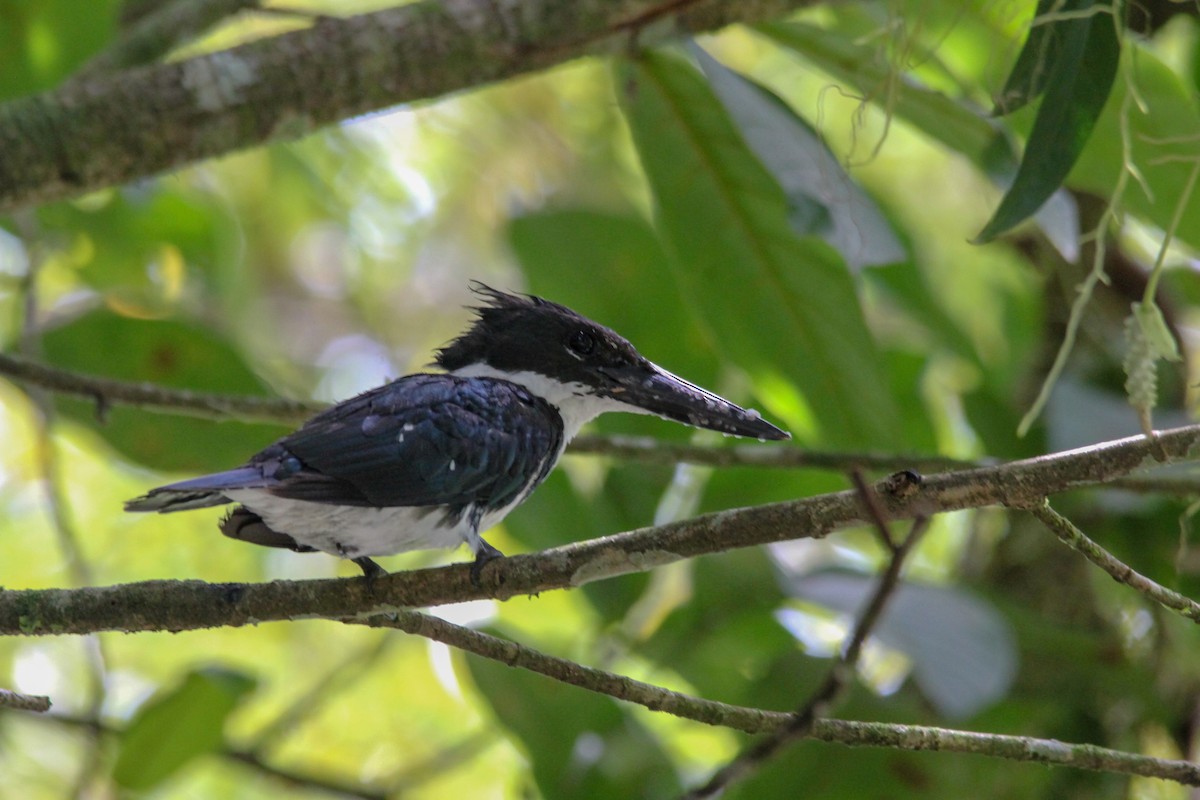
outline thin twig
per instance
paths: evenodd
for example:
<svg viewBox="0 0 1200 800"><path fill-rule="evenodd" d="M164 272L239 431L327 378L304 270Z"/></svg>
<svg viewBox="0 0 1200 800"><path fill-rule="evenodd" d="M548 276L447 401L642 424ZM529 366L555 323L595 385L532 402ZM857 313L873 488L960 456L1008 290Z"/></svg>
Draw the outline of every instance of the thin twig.
<svg viewBox="0 0 1200 800"><path fill-rule="evenodd" d="M652 464L689 463L712 467L808 468L847 472L856 469L879 471L919 470L932 472L996 466L1002 462L993 459L965 460L930 454L892 454L873 452L821 452L775 445L712 446L666 442L652 437L582 435L572 441L567 453L578 455L600 455ZM297 424L328 407L318 402L204 392L166 387L151 383L123 381L78 373L0 352L0 374L55 392L96 402L99 414L114 404L210 419L268 422L284 425ZM1184 495L1200 493L1200 479L1140 477L1115 477L1106 485L1128 491Z"/></svg>
<svg viewBox="0 0 1200 800"><path fill-rule="evenodd" d="M300 422L323 409L324 405L272 398L217 394L170 388L151 383L124 381L75 373L0 352L0 374L56 392L96 402L100 412L114 403L211 419L237 418L250 421L287 422Z"/></svg>
<svg viewBox="0 0 1200 800"><path fill-rule="evenodd" d="M4 708L42 713L49 711L52 704L48 696L24 694L0 688L0 708Z"/></svg>
<svg viewBox="0 0 1200 800"><path fill-rule="evenodd" d="M897 549L897 545L892 535L886 515L881 506L879 497L867 481L860 468L850 471L851 482L868 512L870 518L881 541L888 550L894 555Z"/></svg>
<svg viewBox="0 0 1200 800"><path fill-rule="evenodd" d="M827 717L842 698L851 682L862 649L898 585L904 562L928 526L928 517L918 517L913 523L907 536L900 543L893 543L889 534L885 540L891 551L891 557L853 629L848 643L829 671L824 681L797 711L790 715L788 721L767 737L748 748L712 775L705 784L687 793L684 797L694 800L718 796L735 783L755 773L787 745L810 735L819 717ZM863 484L864 502L870 507L873 503L868 499L873 489ZM886 532L887 522L880 510L876 525Z"/></svg>
<svg viewBox="0 0 1200 800"><path fill-rule="evenodd" d="M726 704L678 692L540 652L534 648L454 624L436 617L411 610L398 610L385 616L344 620L353 624L393 628L437 641L472 654L549 677L560 682L707 725L726 727L754 734L771 733L790 723L794 714ZM1006 759L1160 778L1200 787L1200 766L1186 761L1161 759L1090 745L1065 743L1053 740L960 731L924 726L818 719L808 734L808 738L850 746L883 747L900 750L962 752Z"/></svg>
<svg viewBox="0 0 1200 800"><path fill-rule="evenodd" d="M116 41L87 62L70 80L81 81L135 66L140 66L159 61L176 48L198 37L218 23L246 9L258 6L260 0L172 0L160 4L151 12L140 18L119 36Z"/></svg>
<svg viewBox="0 0 1200 800"><path fill-rule="evenodd" d="M1040 504L1028 506L1027 510L1040 521L1063 542L1079 553L1119 582L1127 585L1163 607L1171 610L1194 622L1200 622L1200 604L1181 594L1169 589L1139 573L1104 549L1088 537L1068 519L1057 512L1045 500Z"/></svg>

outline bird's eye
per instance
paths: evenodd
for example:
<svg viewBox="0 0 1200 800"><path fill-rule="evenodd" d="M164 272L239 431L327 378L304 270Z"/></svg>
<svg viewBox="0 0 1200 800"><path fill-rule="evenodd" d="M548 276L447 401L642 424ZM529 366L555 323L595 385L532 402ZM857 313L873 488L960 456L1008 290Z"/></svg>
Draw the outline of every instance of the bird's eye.
<svg viewBox="0 0 1200 800"><path fill-rule="evenodd" d="M595 348L595 341L591 335L585 331L581 330L576 330L569 338L567 342L568 348L573 352L579 355L587 355L593 352Z"/></svg>

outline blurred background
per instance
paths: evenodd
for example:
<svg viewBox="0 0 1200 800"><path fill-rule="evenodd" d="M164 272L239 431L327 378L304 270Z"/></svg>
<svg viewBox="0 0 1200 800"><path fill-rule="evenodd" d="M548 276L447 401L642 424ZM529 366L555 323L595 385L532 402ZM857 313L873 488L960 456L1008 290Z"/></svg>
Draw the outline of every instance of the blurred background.
<svg viewBox="0 0 1200 800"><path fill-rule="evenodd" d="M347 121L293 143L252 148L161 177L0 216L0 349L70 370L212 392L333 402L424 366L470 319L470 279L552 298L620 331L654 362L762 412L795 435L788 447L963 459L1015 459L1139 432L1138 416L1126 401L1123 324L1170 230L1157 296L1185 359L1159 371L1159 428L1189 420L1200 220L1193 167L1200 162L1196 6L1161 2L1132 15L1120 41L1112 93L1066 183L1035 218L989 244L972 244L997 207L1040 107L990 116L1029 31L1036 3L911 0L824 5L755 29L735 27L633 64L592 58L474 91ZM108 798L132 790L156 797L668 797L738 752L746 737L617 703L405 635L313 621L209 631L0 640L0 687L53 698L51 715L0 712L0 798ZM1200 647L1193 630L1087 567L1029 518L994 509L939 515L910 564L907 581L865 656L843 716L1082 741L1170 758L1191 757L1200 705ZM0 377L0 585L10 589L102 585L159 578L241 582L355 575L358 568L326 556L259 549L220 536L218 509L164 517L123 514L121 502L163 482L236 465L291 426L205 420L53 397ZM870 530L845 530L825 539L726 553L564 592L438 609L436 613L562 656L719 701L793 709L822 677L882 555ZM488 540L508 554L521 553L706 512L847 488L844 471L677 467L572 455ZM806 741L730 794L739 797L1188 797L1176 785L953 755L850 749ZM1191 545L1194 475L1178 469L1144 492L1088 491L1062 498L1060 508L1107 548L1153 578L1196 597L1200 564ZM54 89L153 7L149 2L0 2L0 99ZM1025 437L1016 434L1056 355L1079 284L1098 262L1106 268L1049 402ZM312 23L306 15L266 11L238 13L171 57L185 58ZM590 430L719 445L723 439L649 418L606 416ZM389 571L468 559L462 551L383 558ZM291 2L286 9L345 16L385 4Z"/></svg>

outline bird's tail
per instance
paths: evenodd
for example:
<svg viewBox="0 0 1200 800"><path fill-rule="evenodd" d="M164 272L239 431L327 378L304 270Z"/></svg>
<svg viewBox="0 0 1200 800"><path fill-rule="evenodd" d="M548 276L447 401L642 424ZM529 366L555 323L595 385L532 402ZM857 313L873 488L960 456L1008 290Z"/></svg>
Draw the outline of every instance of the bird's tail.
<svg viewBox="0 0 1200 800"><path fill-rule="evenodd" d="M144 495L125 502L126 512L157 512L166 513L223 505L233 501L224 495L225 490L262 486L267 483L258 467L244 467L154 488Z"/></svg>

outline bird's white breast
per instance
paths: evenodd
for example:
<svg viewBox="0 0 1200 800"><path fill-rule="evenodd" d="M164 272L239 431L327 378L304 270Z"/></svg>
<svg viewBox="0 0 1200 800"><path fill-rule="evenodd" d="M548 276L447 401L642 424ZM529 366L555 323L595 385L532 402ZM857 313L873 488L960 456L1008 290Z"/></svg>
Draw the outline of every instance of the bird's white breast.
<svg viewBox="0 0 1200 800"><path fill-rule="evenodd" d="M237 489L223 493L233 501L241 503L260 516L271 530L289 535L299 544L345 558L381 556L422 549L454 548L465 542L476 551L478 536L471 528L468 513L459 520L449 519L441 507L372 507L337 505L281 498L259 489ZM480 526L481 531L499 523L516 502L506 508L485 514Z"/></svg>

